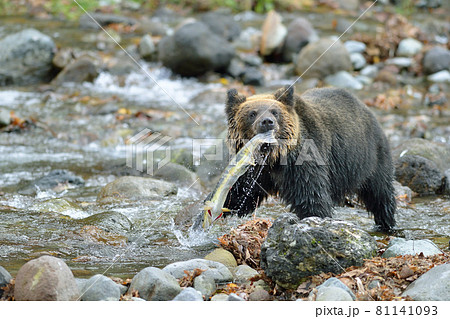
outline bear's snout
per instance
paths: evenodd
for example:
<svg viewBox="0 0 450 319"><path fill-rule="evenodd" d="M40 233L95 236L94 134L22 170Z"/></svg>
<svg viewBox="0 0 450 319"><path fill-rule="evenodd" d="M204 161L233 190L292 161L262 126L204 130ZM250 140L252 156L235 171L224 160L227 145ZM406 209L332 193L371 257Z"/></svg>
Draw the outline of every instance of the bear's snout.
<svg viewBox="0 0 450 319"><path fill-rule="evenodd" d="M258 122L257 127L257 133L263 133L276 129L276 121L274 118L268 117L264 117Z"/></svg>

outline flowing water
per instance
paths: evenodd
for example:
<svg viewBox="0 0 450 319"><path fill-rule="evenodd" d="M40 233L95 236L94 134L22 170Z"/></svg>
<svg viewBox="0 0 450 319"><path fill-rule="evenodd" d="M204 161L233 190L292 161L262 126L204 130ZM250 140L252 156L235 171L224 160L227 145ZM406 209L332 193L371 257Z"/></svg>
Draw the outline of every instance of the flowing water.
<svg viewBox="0 0 450 319"><path fill-rule="evenodd" d="M78 277L88 277L98 272L113 276L130 277L143 268L149 266L162 267L171 262L205 256L215 245L217 237L254 216L242 218L233 217L217 222L210 233L195 232L175 221L186 212L186 207L200 203L213 188L208 183L198 188L179 185L178 194L151 200L141 200L104 205L97 202L97 194L104 185L129 172L126 168L127 153L131 147L125 141L146 128L171 137L170 147L181 154L190 154L193 138L207 139L222 136L227 124L223 104L228 86L218 79L207 81L178 78L161 66L139 61L157 83L138 70L124 76L116 76L104 71L93 83L69 84L50 89L40 86L0 88L0 106L14 111L16 116L23 119L35 119L35 125L22 130L0 133L0 264L14 275L24 262L45 253L63 258ZM400 234L408 238L428 238L447 250L450 233L450 201L445 197L415 198L413 205L399 209L397 220ZM15 19L15 24L6 18L0 29L0 36L22 29L24 25L34 26L51 35L61 46L89 47L84 32L56 22L54 24ZM18 192L30 181L40 178L55 169L66 169L86 180L84 187L68 188L61 191L37 190L36 194L28 195ZM362 208L337 208L336 217L353 221L370 231L374 222ZM270 200L255 212L255 216L272 219L287 209L275 199ZM96 219L103 213L113 214L116 221L114 231L102 233L90 227L100 225ZM264 91L294 79L283 78L273 66L264 66L268 81ZM390 131L390 138L401 140L402 132ZM436 138L449 142L447 137L437 134Z"/></svg>

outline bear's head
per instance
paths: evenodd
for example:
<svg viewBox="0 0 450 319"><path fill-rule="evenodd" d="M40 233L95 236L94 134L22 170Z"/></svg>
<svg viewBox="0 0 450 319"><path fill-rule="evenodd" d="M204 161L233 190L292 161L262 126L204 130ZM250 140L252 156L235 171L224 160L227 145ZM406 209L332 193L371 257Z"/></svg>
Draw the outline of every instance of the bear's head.
<svg viewBox="0 0 450 319"><path fill-rule="evenodd" d="M231 150L237 152L252 138L257 134L266 132L273 129L278 143L276 146L271 146L269 158L269 162L274 162L282 156L286 155L290 149L296 147L299 134L299 119L295 107L296 101L293 86L278 89L274 94L264 94L247 97L238 94L237 90L233 89L229 90L227 94L226 111L228 122L228 145Z"/></svg>

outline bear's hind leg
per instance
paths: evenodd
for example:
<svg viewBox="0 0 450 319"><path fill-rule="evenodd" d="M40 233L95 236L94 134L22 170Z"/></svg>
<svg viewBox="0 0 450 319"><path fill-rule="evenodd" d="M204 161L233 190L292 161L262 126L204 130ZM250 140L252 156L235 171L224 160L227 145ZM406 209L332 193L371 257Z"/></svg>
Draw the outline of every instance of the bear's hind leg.
<svg viewBox="0 0 450 319"><path fill-rule="evenodd" d="M394 188L392 184L392 176L389 174L376 173L364 183L364 185L359 189L358 193L359 197L365 205L367 210L374 215L375 224L379 227L380 230L388 232L392 230L395 225L395 220L394 216L396 208L396 201L394 193Z"/></svg>

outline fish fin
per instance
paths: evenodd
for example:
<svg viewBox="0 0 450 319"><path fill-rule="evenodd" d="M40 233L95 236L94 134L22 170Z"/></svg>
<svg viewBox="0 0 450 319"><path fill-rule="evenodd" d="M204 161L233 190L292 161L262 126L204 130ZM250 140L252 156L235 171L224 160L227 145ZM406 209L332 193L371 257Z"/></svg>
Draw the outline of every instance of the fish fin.
<svg viewBox="0 0 450 319"><path fill-rule="evenodd" d="M227 208L222 208L222 210L221 208L222 212L231 212L231 210Z"/></svg>

